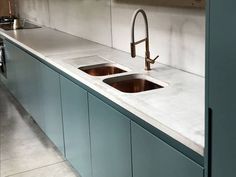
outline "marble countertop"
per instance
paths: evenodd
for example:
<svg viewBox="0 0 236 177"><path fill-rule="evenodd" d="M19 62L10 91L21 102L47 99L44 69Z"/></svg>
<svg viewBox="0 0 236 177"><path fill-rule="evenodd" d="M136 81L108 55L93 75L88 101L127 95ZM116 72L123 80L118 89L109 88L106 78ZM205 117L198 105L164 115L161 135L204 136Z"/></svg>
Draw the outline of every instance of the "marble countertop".
<svg viewBox="0 0 236 177"><path fill-rule="evenodd" d="M10 31L5 31L0 29L0 34L37 56L49 63L98 92L142 119L203 156L204 152L204 86L205 78L179 70L159 63L151 65L152 71L144 71L144 60L141 56L132 59L128 53L113 49L99 44L48 28L44 28ZM139 93L124 93L117 90L108 85L103 82L103 79L115 76L93 77L76 68L83 66L109 62L117 63L128 70L128 72L115 75L116 76L124 75L134 73L140 73L152 78L158 82L162 82L167 85L166 88L147 91Z"/></svg>

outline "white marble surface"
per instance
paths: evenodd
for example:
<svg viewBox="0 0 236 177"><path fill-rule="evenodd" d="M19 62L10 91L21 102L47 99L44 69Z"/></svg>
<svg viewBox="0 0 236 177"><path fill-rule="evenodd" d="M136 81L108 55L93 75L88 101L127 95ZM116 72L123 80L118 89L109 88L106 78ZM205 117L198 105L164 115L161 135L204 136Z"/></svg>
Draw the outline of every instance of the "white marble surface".
<svg viewBox="0 0 236 177"><path fill-rule="evenodd" d="M157 63L151 66L153 70L148 72L144 70L144 58L138 57L132 60L128 53L123 52L72 36L51 29L43 28L42 29L26 30L21 30L8 32L0 31L0 33L14 42L31 52L68 74L72 77L80 81L131 112L185 145L203 156L204 149L204 78L191 74ZM80 66L93 64L104 63L104 60L117 63L130 69L128 73L142 73L169 85L162 89L153 90L145 92L132 94L123 93L114 89L103 82L103 79L113 76L97 77L92 77L77 69ZM96 55L105 59L94 58L90 59L83 57ZM125 72L118 75L125 75Z"/></svg>
<svg viewBox="0 0 236 177"><path fill-rule="evenodd" d="M39 28L35 29L30 29L14 31L15 30L9 31L5 31L5 34L15 42L20 42L26 48L29 50L33 50L37 52L37 54L43 57L44 56L53 55L57 55L65 53L70 53L75 52L81 50L86 50L91 48L94 49L105 48L105 46L86 40L61 32L47 28Z"/></svg>

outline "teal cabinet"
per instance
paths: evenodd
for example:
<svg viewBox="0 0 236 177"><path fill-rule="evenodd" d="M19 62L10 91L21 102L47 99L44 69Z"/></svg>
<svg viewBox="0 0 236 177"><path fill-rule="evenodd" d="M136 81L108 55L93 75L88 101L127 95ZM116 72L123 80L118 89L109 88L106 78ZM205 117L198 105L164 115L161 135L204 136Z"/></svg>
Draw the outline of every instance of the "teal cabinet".
<svg viewBox="0 0 236 177"><path fill-rule="evenodd" d="M41 67L41 63L36 59L24 51L8 41L4 41L5 45L6 54L7 70L7 87L18 100L31 115L41 128L43 129L43 119L44 115L41 109L41 100L43 93L42 94L41 84L42 82L40 73Z"/></svg>
<svg viewBox="0 0 236 177"><path fill-rule="evenodd" d="M28 61L29 57L24 52L14 45L8 42L6 42L5 45L5 47L7 55L7 70L8 74L9 86L10 89L14 95L18 100L25 108L28 112L27 101L27 77L29 77L30 73L28 73ZM8 67L9 64L9 69Z"/></svg>
<svg viewBox="0 0 236 177"><path fill-rule="evenodd" d="M38 61L38 60L15 45L7 41L6 40L5 44L7 59L7 73L8 77L7 86L18 100L23 106L33 117L40 127L62 152L64 153L63 123L62 120L61 108L60 85L59 74L48 67L44 64Z"/></svg>
<svg viewBox="0 0 236 177"><path fill-rule="evenodd" d="M27 69L28 71L27 65L27 61L25 60L25 56L23 51L20 51L16 46L14 50L16 55L17 55L14 62L16 75L16 95L15 95L19 102L22 104L24 108L28 111L27 102L27 92L26 83L27 77L26 79L27 73ZM26 91L25 89L26 87Z"/></svg>
<svg viewBox="0 0 236 177"><path fill-rule="evenodd" d="M207 159L206 168L209 177L236 177L236 107L236 84L235 80L236 72L236 61L235 57L236 53L235 47L236 41L235 30L236 32L236 21L235 19L236 13L235 9L236 1L230 0L220 1L222 0L209 0L207 11L207 39L206 72L206 112L209 114L206 114L206 161Z"/></svg>
<svg viewBox="0 0 236 177"><path fill-rule="evenodd" d="M133 173L133 177L203 177L203 168L179 152L174 149L158 138L148 132L144 129L135 123L133 121L131 124L132 148L132 155Z"/></svg>
<svg viewBox="0 0 236 177"><path fill-rule="evenodd" d="M65 149L65 154L67 159L80 174L81 177L92 177L91 160L90 142L89 127L88 106L87 91L81 88L69 80L62 76L60 76L61 90L62 103L62 107L64 127Z"/></svg>
<svg viewBox="0 0 236 177"><path fill-rule="evenodd" d="M93 177L132 177L131 158L130 130L130 120L125 116L94 96L89 93L89 107L90 121L91 141L92 161Z"/></svg>
<svg viewBox="0 0 236 177"><path fill-rule="evenodd" d="M40 67L40 63L37 60L27 53L18 48L15 48L15 53L17 53L17 57L16 59L15 66L17 66L15 70L16 74L16 78L17 92L16 96L25 109L35 118L38 118L38 113L37 113L40 109L38 105L40 104L35 104L35 102L38 98L37 88L39 79L37 77L38 71Z"/></svg>
<svg viewBox="0 0 236 177"><path fill-rule="evenodd" d="M4 43L5 47L5 53L7 69L7 80L6 85L13 95L16 95L16 89L17 91L16 84L16 60L17 58L16 47L7 41L5 39Z"/></svg>
<svg viewBox="0 0 236 177"><path fill-rule="evenodd" d="M63 125L61 109L60 85L59 74L50 68L43 64L41 64L41 68L40 73L42 81L41 82L42 93L41 96L42 112L43 110L44 116L40 118L43 119L44 123L44 128L43 128L46 134L62 153L64 154L64 144L63 129Z"/></svg>
<svg viewBox="0 0 236 177"><path fill-rule="evenodd" d="M25 102L24 106L26 110L30 113L42 130L44 130L44 113L42 109L42 97L43 99L42 83L43 81L41 75L41 63L36 59L30 55L26 53L25 54L25 58L24 56L25 63L23 72L27 71L25 75L21 74L23 73L20 74L24 76L23 79L25 80L21 83L23 83L23 88L22 92L24 97L25 97Z"/></svg>
<svg viewBox="0 0 236 177"><path fill-rule="evenodd" d="M41 75L41 63L36 59L29 55L28 54L29 59L28 66L28 72L26 87L28 98L27 103L28 101L28 106L29 112L40 127L43 131L44 129L44 113L42 109L42 102L43 94L44 94L42 90L42 83L43 81Z"/></svg>

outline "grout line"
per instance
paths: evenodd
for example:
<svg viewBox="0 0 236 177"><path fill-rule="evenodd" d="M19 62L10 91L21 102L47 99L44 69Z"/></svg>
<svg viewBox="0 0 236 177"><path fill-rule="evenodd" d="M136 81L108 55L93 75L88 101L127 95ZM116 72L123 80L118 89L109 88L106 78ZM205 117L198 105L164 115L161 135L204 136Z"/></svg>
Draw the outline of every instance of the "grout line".
<svg viewBox="0 0 236 177"><path fill-rule="evenodd" d="M112 21L113 23L112 16L112 0L110 0L110 5L109 3L110 7L110 24L111 32L110 30L111 34L111 47L113 48L114 47L113 42L113 25Z"/></svg>
<svg viewBox="0 0 236 177"><path fill-rule="evenodd" d="M27 170L13 174L5 176L6 177L11 177L16 175L25 173L33 171L44 168L52 166L65 162L65 160L64 160L62 161L61 161L51 164L39 167L33 169Z"/></svg>
<svg viewBox="0 0 236 177"><path fill-rule="evenodd" d="M51 24L51 20L50 9L50 5L49 0L47 0L48 8L48 26L51 27L52 25Z"/></svg>

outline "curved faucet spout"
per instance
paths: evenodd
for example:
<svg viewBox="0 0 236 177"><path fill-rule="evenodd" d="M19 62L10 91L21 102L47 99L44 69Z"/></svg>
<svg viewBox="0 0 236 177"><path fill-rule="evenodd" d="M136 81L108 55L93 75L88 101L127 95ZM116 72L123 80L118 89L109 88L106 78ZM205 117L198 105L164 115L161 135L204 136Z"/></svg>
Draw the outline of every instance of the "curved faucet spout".
<svg viewBox="0 0 236 177"><path fill-rule="evenodd" d="M131 28L131 43L134 43L135 41L134 32L135 22L138 14L140 13L142 14L144 19L145 25L146 39L149 39L148 24L147 16L144 10L142 9L138 9L134 12L131 22L132 22L131 25L132 25Z"/></svg>
<svg viewBox="0 0 236 177"><path fill-rule="evenodd" d="M142 9L137 9L134 13L132 18L131 25L131 41L130 45L131 49L131 57L136 57L136 45L141 43L144 42L145 42L145 46L146 50L145 55L145 68L146 70L150 70L150 63L153 64L155 63L155 60L160 56L157 56L154 60L150 59L149 44L149 38L148 23L147 16L144 10ZM144 39L137 41L135 41L135 37L134 32L135 23L137 16L140 12L141 13L144 19L145 25L145 31L146 37Z"/></svg>

